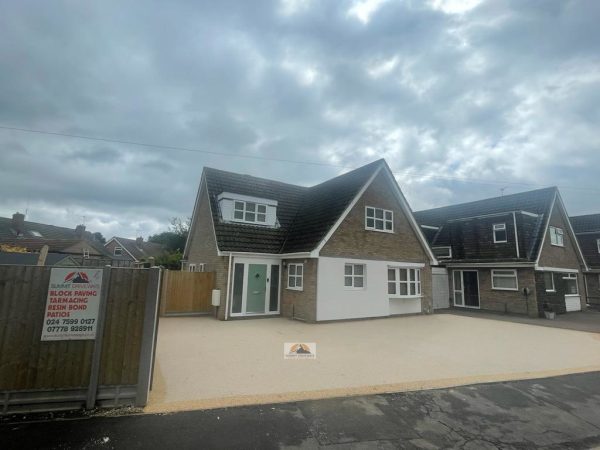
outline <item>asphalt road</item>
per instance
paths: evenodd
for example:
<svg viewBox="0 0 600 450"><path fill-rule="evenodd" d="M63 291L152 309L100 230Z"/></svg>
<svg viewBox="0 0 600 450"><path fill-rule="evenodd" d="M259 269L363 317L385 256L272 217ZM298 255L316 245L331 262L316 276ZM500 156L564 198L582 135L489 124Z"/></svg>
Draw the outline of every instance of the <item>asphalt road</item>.
<svg viewBox="0 0 600 450"><path fill-rule="evenodd" d="M37 416L4 420L0 425L0 446L4 449L37 448L84 449L142 449L233 448L237 449L302 448L360 449L367 448L452 448L471 449L592 448L600 446L600 372L543 379L478 385L447 389L279 404L162 414L134 415L115 417L81 417L66 415L50 420Z"/></svg>

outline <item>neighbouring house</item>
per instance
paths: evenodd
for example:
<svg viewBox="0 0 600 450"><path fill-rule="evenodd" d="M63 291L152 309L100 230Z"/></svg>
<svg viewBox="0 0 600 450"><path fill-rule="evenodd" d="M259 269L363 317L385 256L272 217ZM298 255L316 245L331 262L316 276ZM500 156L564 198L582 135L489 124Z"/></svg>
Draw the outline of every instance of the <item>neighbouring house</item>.
<svg viewBox="0 0 600 450"><path fill-rule="evenodd" d="M49 253L44 257L41 253L17 252L5 252L0 250L0 265L34 265L57 266L63 267L66 266L78 266L79 264L74 258L68 255L57 253Z"/></svg>
<svg viewBox="0 0 600 450"><path fill-rule="evenodd" d="M85 230L85 225L77 225L74 229L26 221L24 214L16 213L10 218L0 218L0 244L20 249L26 253L39 254L45 246L48 253L45 260L45 265L57 265L61 254L65 264L70 265L74 262L81 266L102 266L111 264L111 258L99 241L95 240L93 234ZM5 256L2 257L6 261L13 260L32 260L33 257Z"/></svg>
<svg viewBox="0 0 600 450"><path fill-rule="evenodd" d="M194 209L189 236L185 248L182 270L202 270L216 272L216 287L221 293L220 303L215 312L219 319L255 316L277 315L312 322L432 312L431 285L431 265L437 262L385 160L379 160L312 187L304 187L266 179L208 168L203 170Z"/></svg>
<svg viewBox="0 0 600 450"><path fill-rule="evenodd" d="M584 287L582 274L587 268L558 189L554 187L416 212L414 216L424 231L440 264L440 268L434 268L434 307L441 308L447 307L472 308L504 312L526 314L533 317L542 315L545 308L560 313L579 310L585 307Z"/></svg>
<svg viewBox="0 0 600 450"><path fill-rule="evenodd" d="M104 246L115 262L114 264L123 267L143 267L147 265L154 265L155 259L165 253L165 248L160 244L144 241L142 237L132 239L115 236L108 240Z"/></svg>
<svg viewBox="0 0 600 450"><path fill-rule="evenodd" d="M584 275L587 299L588 304L596 308L600 308L600 214L586 215L571 217L570 220L587 264L588 269Z"/></svg>

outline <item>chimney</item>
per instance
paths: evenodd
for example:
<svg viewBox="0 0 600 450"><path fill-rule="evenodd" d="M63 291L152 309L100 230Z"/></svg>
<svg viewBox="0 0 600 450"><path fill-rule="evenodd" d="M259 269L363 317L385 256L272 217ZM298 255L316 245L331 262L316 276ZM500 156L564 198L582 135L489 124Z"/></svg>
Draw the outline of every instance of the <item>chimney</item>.
<svg viewBox="0 0 600 450"><path fill-rule="evenodd" d="M85 225L81 224L79 225L77 225L75 229L76 235L79 238L83 238L86 229Z"/></svg>
<svg viewBox="0 0 600 450"><path fill-rule="evenodd" d="M18 212L12 215L12 226L15 231L16 231L16 235L19 236L23 235L24 231L24 221L25 217L24 215Z"/></svg>
<svg viewBox="0 0 600 450"><path fill-rule="evenodd" d="M144 237L137 237L136 240L136 246L141 249L144 241L143 238Z"/></svg>

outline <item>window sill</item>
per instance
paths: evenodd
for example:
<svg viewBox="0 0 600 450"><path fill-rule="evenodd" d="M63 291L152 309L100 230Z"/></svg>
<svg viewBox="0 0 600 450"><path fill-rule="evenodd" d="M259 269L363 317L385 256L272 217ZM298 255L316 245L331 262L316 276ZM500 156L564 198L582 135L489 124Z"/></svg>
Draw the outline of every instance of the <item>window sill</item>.
<svg viewBox="0 0 600 450"><path fill-rule="evenodd" d="M392 230L380 230L372 228L365 228L366 231L373 231L383 233L394 234L394 231Z"/></svg>
<svg viewBox="0 0 600 450"><path fill-rule="evenodd" d="M422 295L418 295L402 296L392 295L388 294L388 298L391 300L401 300L420 299L424 297Z"/></svg>
<svg viewBox="0 0 600 450"><path fill-rule="evenodd" d="M580 297L580 294L565 294L565 297Z"/></svg>
<svg viewBox="0 0 600 450"><path fill-rule="evenodd" d="M494 244L499 244L508 243L508 241L494 241Z"/></svg>
<svg viewBox="0 0 600 450"><path fill-rule="evenodd" d="M287 290L298 291L303 291L303 288L293 287L286 287Z"/></svg>
<svg viewBox="0 0 600 450"><path fill-rule="evenodd" d="M519 292L519 289L517 288L501 288L493 287L490 289L495 290L502 291L506 291Z"/></svg>
<svg viewBox="0 0 600 450"><path fill-rule="evenodd" d="M545 290L546 293L556 293L556 290Z"/></svg>
<svg viewBox="0 0 600 450"><path fill-rule="evenodd" d="M563 243L563 245L557 244L555 244L551 243L551 246L563 248L565 247Z"/></svg>
<svg viewBox="0 0 600 450"><path fill-rule="evenodd" d="M366 290L366 287L352 287L344 286L344 290L353 291L357 291Z"/></svg>

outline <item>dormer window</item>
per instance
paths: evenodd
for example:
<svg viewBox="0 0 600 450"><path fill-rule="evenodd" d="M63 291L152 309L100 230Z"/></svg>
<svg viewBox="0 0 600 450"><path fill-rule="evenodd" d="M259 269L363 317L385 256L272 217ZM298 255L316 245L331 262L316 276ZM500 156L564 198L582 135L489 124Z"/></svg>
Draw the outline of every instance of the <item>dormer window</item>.
<svg viewBox="0 0 600 450"><path fill-rule="evenodd" d="M224 192L217 196L221 217L224 222L229 222L249 224L264 226L277 227L277 201L268 199L249 196L241 194Z"/></svg>
<svg viewBox="0 0 600 450"><path fill-rule="evenodd" d="M236 201L234 203L234 221L241 221L251 223L259 223L264 224L266 220L267 205L263 204L259 204L254 202Z"/></svg>
<svg viewBox="0 0 600 450"><path fill-rule="evenodd" d="M115 248L114 246L113 255L116 256L122 256L122 247L118 246L117 246Z"/></svg>
<svg viewBox="0 0 600 450"><path fill-rule="evenodd" d="M452 250L450 246L442 246L440 247L432 247L432 250L435 256L439 259L447 259L452 258Z"/></svg>
<svg viewBox="0 0 600 450"><path fill-rule="evenodd" d="M31 233L30 234L35 237L42 237L42 234L40 232L33 230L29 232Z"/></svg>
<svg viewBox="0 0 600 450"><path fill-rule="evenodd" d="M88 248L84 248L83 251L83 257L84 259L88 259L90 256L90 250Z"/></svg>
<svg viewBox="0 0 600 450"><path fill-rule="evenodd" d="M493 227L493 237L494 243L506 243L507 241L507 233L506 226L505 222L500 224L494 224Z"/></svg>

